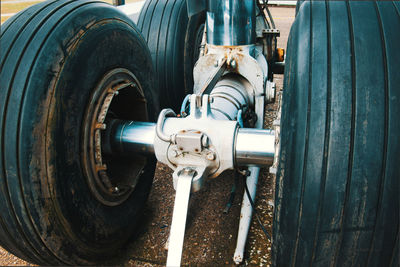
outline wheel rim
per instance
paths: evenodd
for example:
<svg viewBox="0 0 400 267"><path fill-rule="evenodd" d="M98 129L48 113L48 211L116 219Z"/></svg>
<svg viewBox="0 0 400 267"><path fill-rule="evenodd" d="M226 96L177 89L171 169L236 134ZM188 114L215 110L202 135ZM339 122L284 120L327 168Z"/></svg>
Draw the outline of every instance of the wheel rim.
<svg viewBox="0 0 400 267"><path fill-rule="evenodd" d="M108 206L114 206L119 205L126 201L135 189L140 177L147 162L146 157L140 155L118 156L104 154L104 138L111 119L115 119L145 121L148 119L146 110L146 102L142 88L138 80L134 74L127 70L122 68L118 68L110 71L103 76L93 92L89 101L84 121L83 130L83 167L89 188L93 196L101 203Z"/></svg>

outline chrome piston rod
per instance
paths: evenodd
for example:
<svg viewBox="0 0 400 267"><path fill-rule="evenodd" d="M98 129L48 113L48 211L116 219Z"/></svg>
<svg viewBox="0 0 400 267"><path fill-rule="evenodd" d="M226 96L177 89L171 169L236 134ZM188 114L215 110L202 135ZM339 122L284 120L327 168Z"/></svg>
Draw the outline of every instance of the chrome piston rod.
<svg viewBox="0 0 400 267"><path fill-rule="evenodd" d="M235 165L238 166L267 166L272 164L274 155L274 145L275 139L273 130L261 129L239 128L236 134L236 140L234 145ZM111 150L106 152L115 154L119 153L130 154L128 153L154 154L155 123L143 122L123 121L115 124L111 130L110 138Z"/></svg>

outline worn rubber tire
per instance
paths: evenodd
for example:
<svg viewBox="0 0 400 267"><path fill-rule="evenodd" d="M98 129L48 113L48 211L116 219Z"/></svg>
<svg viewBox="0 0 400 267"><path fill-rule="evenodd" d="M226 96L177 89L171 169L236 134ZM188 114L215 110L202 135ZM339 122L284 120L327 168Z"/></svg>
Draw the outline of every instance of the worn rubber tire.
<svg viewBox="0 0 400 267"><path fill-rule="evenodd" d="M295 12L296 17L298 13L301 6L306 0L297 0L295 11Z"/></svg>
<svg viewBox="0 0 400 267"><path fill-rule="evenodd" d="M110 5L97 1L81 1L61 0L43 2L28 8L6 22L1 29L0 49L0 146L0 245L19 257L39 265L103 265L117 263L126 259L127 248L135 233L135 226L151 186L155 167L155 158L149 158L133 192L125 202L113 207L101 204L91 194L82 166L82 130L85 123L84 119L89 99L100 78L112 68L124 68L135 74L141 85L147 102L147 111L150 119L154 120L158 109L157 102L158 94L154 85L154 73L148 48L137 27L122 13Z"/></svg>
<svg viewBox="0 0 400 267"><path fill-rule="evenodd" d="M162 108L173 108L176 112L179 111L181 104L185 96L193 91L193 68L198 58L201 41L203 36L205 17L205 12L199 13L188 18L186 0L147 0L144 5L140 13L138 21L138 26L147 42L155 68L159 86L161 92L160 103Z"/></svg>
<svg viewBox="0 0 400 267"><path fill-rule="evenodd" d="M291 29L288 45L283 96L281 135L281 153L276 185L273 243L273 265L281 266L399 266L399 246L400 110L400 19L400 2L394 1L304 1Z"/></svg>

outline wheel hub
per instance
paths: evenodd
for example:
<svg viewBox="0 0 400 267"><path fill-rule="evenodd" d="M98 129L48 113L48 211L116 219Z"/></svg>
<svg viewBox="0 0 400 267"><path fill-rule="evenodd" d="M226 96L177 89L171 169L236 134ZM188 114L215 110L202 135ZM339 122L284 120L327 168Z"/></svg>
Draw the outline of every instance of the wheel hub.
<svg viewBox="0 0 400 267"><path fill-rule="evenodd" d="M105 142L106 129L110 127L112 122L121 119L125 120L130 119L141 121L147 121L146 104L143 91L140 84L134 74L125 69L117 68L105 74L94 90L88 106L84 121L83 156L83 163L89 187L94 197L103 204L110 206L115 206L120 204L127 200L135 188L146 162L146 157L139 155L107 155L104 151L107 144Z"/></svg>

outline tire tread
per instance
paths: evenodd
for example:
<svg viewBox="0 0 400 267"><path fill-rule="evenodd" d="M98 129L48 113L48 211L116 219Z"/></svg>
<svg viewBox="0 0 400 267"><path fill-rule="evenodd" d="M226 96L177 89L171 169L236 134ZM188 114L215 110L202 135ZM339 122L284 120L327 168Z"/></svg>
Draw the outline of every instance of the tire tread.
<svg viewBox="0 0 400 267"><path fill-rule="evenodd" d="M75 12L95 4L107 5L98 0L86 1L60 0L62 1L47 1L30 7L11 19L2 32L2 44L7 44L1 47L3 52L0 63L0 76L3 81L0 92L0 128L0 187L3 193L1 197L0 228L1 243L5 248L21 258L34 263L44 265L62 265L71 264L75 261L63 260L49 247L34 223L26 198L23 177L26 173L22 166L23 146L21 136L21 127L26 91L33 67L37 62L37 58L47 40L56 28ZM15 28L19 30L15 33Z"/></svg>
<svg viewBox="0 0 400 267"><path fill-rule="evenodd" d="M32 16L28 16L29 14L26 9L23 15L18 17L9 27L11 27L21 23L25 26L18 32L22 34L16 35L2 62L2 74L8 68L12 73L10 79L2 75L5 80L10 81L9 85L5 85L9 88L5 91L3 86L2 92L6 92L5 102L2 106L1 114L5 114L9 112L8 108L10 100L11 94L17 90L17 94L24 94L23 89L19 88L13 89L14 80L22 58L25 54L34 36L39 30L48 20L56 12L67 5L69 3L64 1L65 3L58 6L49 13L46 12L46 8L48 8L55 3L49 2L45 5L39 5L39 8L35 6L31 9L38 9ZM7 222L15 225L11 228L13 233L23 240L23 246L13 252L29 261L43 264L47 263L45 259L51 252L44 244L38 235L28 237L27 231L31 232L36 230L29 216L19 217L16 211L16 203L13 199L10 190L9 181L10 179L5 168L3 168L3 174L2 189L4 190L6 199L3 203L7 204L10 218ZM1 139L2 165L7 167L6 160L6 150L7 142L3 139L7 136L5 132L6 128L6 124L5 115L0 118L0 125L2 125ZM19 59L11 61L16 65L6 65L11 52L15 52L15 48L22 50L18 54ZM22 214L30 214L26 207L26 203L22 203L24 205ZM29 230L25 230L19 222L28 222L27 226ZM24 195L21 182L19 179L19 183L20 196ZM29 26L34 28L29 30L27 36L23 36L23 30L27 30ZM40 18L40 23L30 24L35 18ZM53 261L52 264L66 264L61 261ZM6 234L11 232L7 228L3 230ZM15 47L19 39L22 43ZM17 151L15 160L17 163L18 153ZM14 244L20 243L14 240ZM41 13L46 14L43 18ZM20 180L20 176L17 173L17 176ZM21 168L16 167L18 171ZM5 34L2 38L6 38ZM20 197L24 201L24 197ZM40 250L37 248L45 248ZM17 144L20 142L16 140ZM13 182L15 179L11 179Z"/></svg>
<svg viewBox="0 0 400 267"><path fill-rule="evenodd" d="M188 32L188 28L189 19L187 15L186 0L147 0L139 16L138 24L145 38L150 50L156 72L161 93L161 108L168 107L178 111L185 94L189 90L185 87L187 80L191 78L186 76L184 63L187 61L184 52L189 44L184 40L194 32ZM198 14L192 16L198 18Z"/></svg>
<svg viewBox="0 0 400 267"><path fill-rule="evenodd" d="M400 39L397 33L400 28L399 2L317 1L298 1L299 10L289 36L282 111L281 152L276 187L276 208L274 218L273 263L278 266L305 266L309 265L322 266L387 266L392 262L398 262L397 256L391 254L398 252L398 236L399 208L397 187L400 174L396 162L400 157L400 148L397 140L400 133L400 123L398 119L400 109L398 85L400 81L397 74L400 69L400 53L396 47L400 47ZM305 55L309 58L308 63L303 60Z"/></svg>

